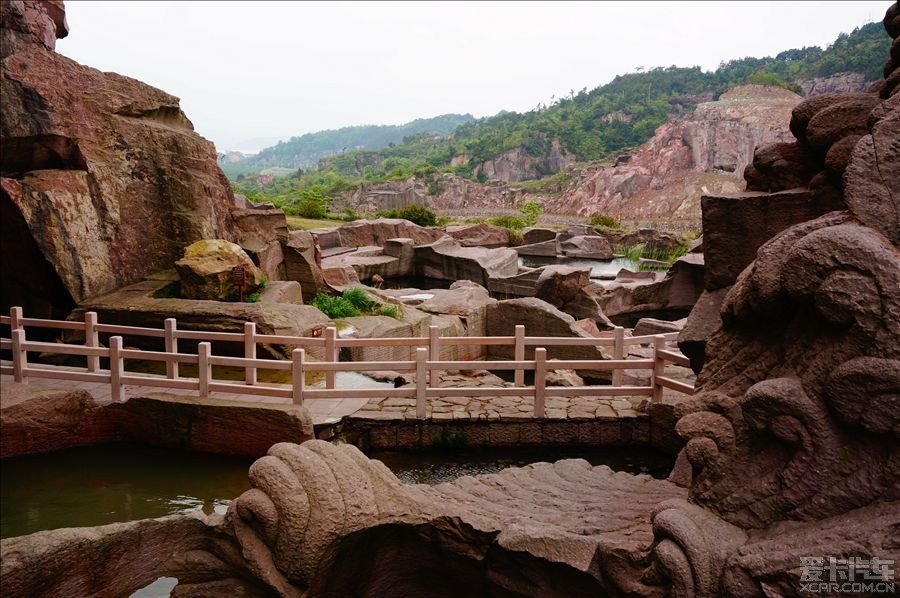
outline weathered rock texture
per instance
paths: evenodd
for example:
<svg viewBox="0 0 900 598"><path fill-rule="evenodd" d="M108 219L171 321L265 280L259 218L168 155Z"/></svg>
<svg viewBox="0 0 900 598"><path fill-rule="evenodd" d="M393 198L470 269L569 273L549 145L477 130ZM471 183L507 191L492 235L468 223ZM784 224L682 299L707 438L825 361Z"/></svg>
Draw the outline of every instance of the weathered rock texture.
<svg viewBox="0 0 900 598"><path fill-rule="evenodd" d="M139 442L162 447L200 452L260 457L276 442L300 442L313 437L312 420L306 407L262 403L254 404L153 393L144 397L135 396L122 403L97 403L89 392L82 390L61 390L36 383L4 383L0 417L4 433L0 436L0 458L48 452L77 447L119 442Z"/></svg>
<svg viewBox="0 0 900 598"><path fill-rule="evenodd" d="M244 293L249 294L259 290L264 283L263 274L239 245L220 239L198 241L188 246L183 257L174 264L179 275L181 294L188 299L208 299L218 301L223 301L238 295L238 289L234 286L232 272L234 268L243 268L245 273Z"/></svg>
<svg viewBox="0 0 900 598"><path fill-rule="evenodd" d="M232 190L217 165L214 145L198 135L180 109L177 98L135 80L81 65L53 51L55 39L66 34L62 2L3 2L0 23L3 33L0 142L3 146L0 185L2 212L2 309L22 304L30 316L64 316L74 303L98 295L172 265L186 245L203 238L233 239Z"/></svg>

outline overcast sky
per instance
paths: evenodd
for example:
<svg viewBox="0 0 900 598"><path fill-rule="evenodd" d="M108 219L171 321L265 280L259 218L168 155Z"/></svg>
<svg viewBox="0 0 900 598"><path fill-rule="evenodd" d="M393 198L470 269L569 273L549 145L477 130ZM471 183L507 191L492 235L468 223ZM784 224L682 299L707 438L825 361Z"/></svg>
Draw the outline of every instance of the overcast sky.
<svg viewBox="0 0 900 598"><path fill-rule="evenodd" d="M259 138L285 138L307 132L356 124L394 124L450 112L487 116L502 110L526 111L556 95L585 87L591 89L637 67L692 66L714 69L720 61L743 57L773 55L786 48L829 44L839 32L882 18L890 2L579 2L340 3L284 2L102 2L66 0L69 36L56 44L59 52L89 66L134 77L176 95L198 132L214 141L219 149L259 149Z"/></svg>

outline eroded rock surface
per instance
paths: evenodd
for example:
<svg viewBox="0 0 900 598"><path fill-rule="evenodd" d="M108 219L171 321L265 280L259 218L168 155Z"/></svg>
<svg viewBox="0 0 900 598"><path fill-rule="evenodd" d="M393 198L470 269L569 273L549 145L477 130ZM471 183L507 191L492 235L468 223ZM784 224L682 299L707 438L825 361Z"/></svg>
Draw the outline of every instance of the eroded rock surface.
<svg viewBox="0 0 900 598"><path fill-rule="evenodd" d="M196 134L175 97L130 78L89 68L54 52L54 41L67 33L62 2L2 2L3 72L0 88L3 115L0 137L3 146L0 185L0 202L3 206L2 236L26 247L18 251L3 251L3 308L21 304L31 316L64 315L75 303L104 293L170 266L188 244L201 239L222 238L234 241L231 188L218 166L213 144ZM52 295L39 289L57 289Z"/></svg>

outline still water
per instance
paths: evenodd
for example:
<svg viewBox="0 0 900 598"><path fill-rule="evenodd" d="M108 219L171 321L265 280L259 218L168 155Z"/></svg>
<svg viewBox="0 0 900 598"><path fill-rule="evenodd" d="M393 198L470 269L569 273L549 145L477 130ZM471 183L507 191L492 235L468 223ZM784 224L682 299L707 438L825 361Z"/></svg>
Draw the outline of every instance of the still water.
<svg viewBox="0 0 900 598"><path fill-rule="evenodd" d="M93 526L200 510L206 513L224 512L230 500L249 488L247 472L253 459L192 453L133 444L116 444L59 451L49 454L18 457L0 461L0 537L4 538L63 527Z"/></svg>
<svg viewBox="0 0 900 598"><path fill-rule="evenodd" d="M535 256L519 256L519 267L535 268L553 264L562 264L574 267L586 267L591 269L591 276L595 278L614 275L622 268L635 272L648 269L647 265L638 263L638 261L626 258L616 258L605 261L558 257L560 258ZM666 267L661 267L660 271L665 271Z"/></svg>

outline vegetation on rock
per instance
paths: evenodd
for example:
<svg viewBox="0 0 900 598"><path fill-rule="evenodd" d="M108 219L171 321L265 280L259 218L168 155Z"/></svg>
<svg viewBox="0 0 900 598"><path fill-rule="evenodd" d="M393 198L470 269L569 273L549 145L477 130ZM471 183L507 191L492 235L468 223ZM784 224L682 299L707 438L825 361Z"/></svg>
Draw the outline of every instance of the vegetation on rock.
<svg viewBox="0 0 900 598"><path fill-rule="evenodd" d="M363 289L358 286L347 290L340 296L334 296L324 293L318 293L311 304L324 313L330 318L334 320L363 315L382 315L401 320L401 312L397 306L382 303L373 298Z"/></svg>

